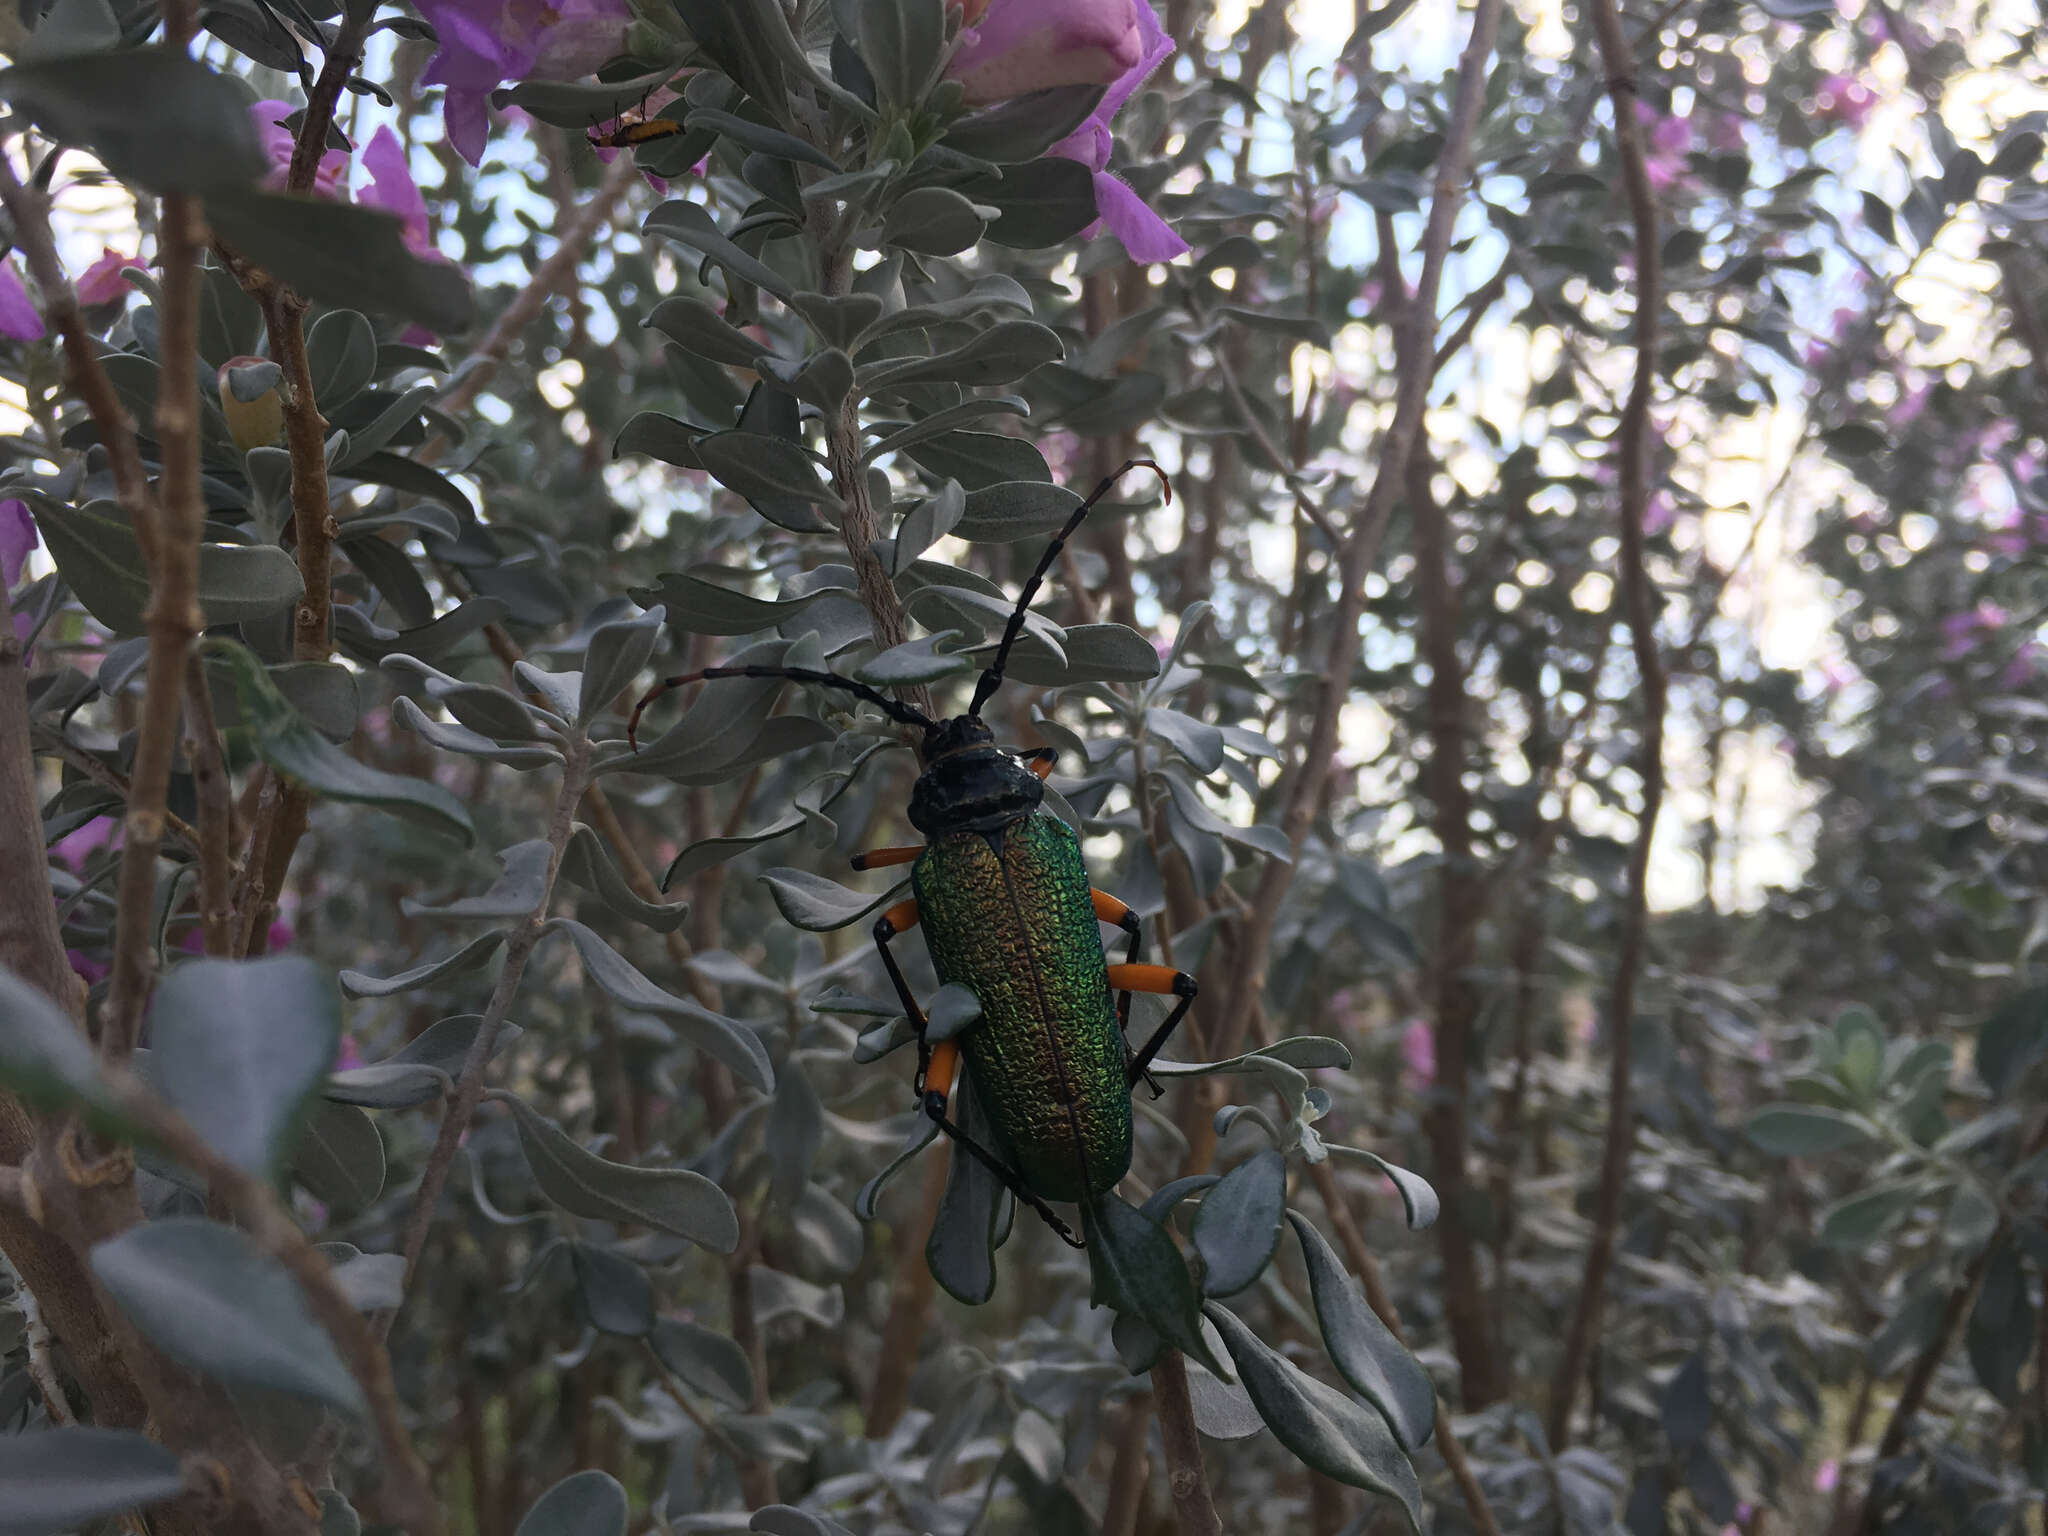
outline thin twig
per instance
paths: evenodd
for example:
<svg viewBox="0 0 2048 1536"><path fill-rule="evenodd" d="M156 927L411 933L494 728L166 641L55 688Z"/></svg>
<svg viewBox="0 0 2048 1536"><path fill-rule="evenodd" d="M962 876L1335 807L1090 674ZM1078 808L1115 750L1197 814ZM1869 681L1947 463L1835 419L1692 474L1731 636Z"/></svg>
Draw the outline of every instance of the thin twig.
<svg viewBox="0 0 2048 1536"><path fill-rule="evenodd" d="M155 557L149 561L150 597L144 618L150 646L141 722L131 773L131 792L125 813L110 991L99 1043L106 1060L122 1061L135 1049L155 967L155 897L170 775L176 753L187 655L205 620L197 600L198 548L205 521L200 469L197 357L200 211L194 198L180 193L162 199L161 381L155 430L162 460Z"/></svg>
<svg viewBox="0 0 2048 1536"><path fill-rule="evenodd" d="M1643 150L1634 56L1615 0L1587 0L1610 89L1617 145L1634 231L1636 274L1633 382L1617 433L1620 491L1619 582L1634 654L1642 713L1637 770L1642 784L1636 834L1629 858L1629 883L1606 1013L1611 1054L1606 1131L1592 1234L1577 1301L1550 1389L1546 1427L1553 1455L1569 1445L1571 1410L1604 1303L1607 1276L1613 1262L1634 1129L1631 1100L1631 1042L1636 990L1646 938L1648 865L1664 790L1663 741L1667 681L1655 633L1655 602L1644 554L1644 521L1649 495L1652 399L1657 379L1657 351L1663 301L1657 206Z"/></svg>
<svg viewBox="0 0 2048 1536"><path fill-rule="evenodd" d="M643 1339L646 1354L679 1407L715 1446L737 1466L745 1465L749 1460L725 1431L692 1403L687 1385L671 1370L651 1342Z"/></svg>
<svg viewBox="0 0 2048 1536"><path fill-rule="evenodd" d="M1437 298L1456 220L1466 192L1472 142L1485 96L1489 64L1503 0L1477 0L1469 41L1461 58L1452 115L1439 156L1430 213L1422 244L1422 264L1414 295L1403 321L1409 335L1397 357L1422 359L1422 366L1401 367L1393 418L1380 448L1380 465L1370 492L1347 534L1339 559L1340 591L1322 669L1323 685L1305 747L1294 769L1282 821L1295 861L1268 860L1262 872L1239 947L1233 981L1222 1010L1213 1050L1220 1057L1238 1052L1265 977L1274 926L1334 761L1338 724L1358 654L1358 625L1366 607L1365 578L1376 561L1385 528L1404 482L1407 457L1421 429L1433 359Z"/></svg>
<svg viewBox="0 0 2048 1536"><path fill-rule="evenodd" d="M375 6L343 6L343 18L325 52L322 71L308 95L308 101L287 170L286 190L302 195L312 192L337 105L349 77L361 60L364 42L374 18Z"/></svg>
<svg viewBox="0 0 2048 1536"><path fill-rule="evenodd" d="M333 1341L366 1396L393 1487L388 1502L402 1525L424 1536L439 1531L439 1515L424 1473L406 1430L384 1347L369 1323L335 1280L330 1266L279 1202L269 1183L219 1155L193 1127L124 1066L108 1069L109 1085L123 1112L156 1144L203 1177L226 1202L253 1241L291 1273L319 1323Z"/></svg>
<svg viewBox="0 0 2048 1536"><path fill-rule="evenodd" d="M128 777L103 762L90 751L56 732L34 727L33 740L36 750L55 754L98 784L120 795L124 802L131 796L131 785ZM197 854L201 846L201 833L191 824L167 809L164 815L164 828Z"/></svg>
<svg viewBox="0 0 2048 1536"><path fill-rule="evenodd" d="M187 751L192 767L199 820L199 881L201 926L207 955L219 958L231 955L233 916L231 886L233 871L231 786L222 750L203 664L195 653L187 659L186 696Z"/></svg>
<svg viewBox="0 0 2048 1536"><path fill-rule="evenodd" d="M1320 532L1333 550L1340 547L1342 542L1320 503L1301 483L1296 462L1280 451L1256 413L1223 349L1218 347L1212 365L1234 405L1241 421L1288 489L1297 509Z"/></svg>
<svg viewBox="0 0 2048 1536"><path fill-rule="evenodd" d="M437 1205L457 1151L483 1095L485 1071L528 962L543 933L562 856L573 827L573 812L588 783L591 745L579 731L565 743L564 765L548 832L550 855L538 900L507 942L504 963L443 1115L439 1133L423 1171L405 1226L401 1246L408 1288L416 1272ZM387 1310L378 1321L379 1336L387 1338L395 1313Z"/></svg>

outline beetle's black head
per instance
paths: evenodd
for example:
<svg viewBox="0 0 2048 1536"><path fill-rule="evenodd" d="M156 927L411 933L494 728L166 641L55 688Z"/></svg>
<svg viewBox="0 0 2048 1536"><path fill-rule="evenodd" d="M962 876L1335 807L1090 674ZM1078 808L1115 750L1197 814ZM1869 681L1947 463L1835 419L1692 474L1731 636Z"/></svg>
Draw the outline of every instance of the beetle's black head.
<svg viewBox="0 0 2048 1536"><path fill-rule="evenodd" d="M996 747L992 730L978 717L967 715L945 720L926 736L923 749L926 766L913 787L907 814L912 825L929 839L957 831L992 830L1034 812L1043 801L1044 782L1014 756Z"/></svg>

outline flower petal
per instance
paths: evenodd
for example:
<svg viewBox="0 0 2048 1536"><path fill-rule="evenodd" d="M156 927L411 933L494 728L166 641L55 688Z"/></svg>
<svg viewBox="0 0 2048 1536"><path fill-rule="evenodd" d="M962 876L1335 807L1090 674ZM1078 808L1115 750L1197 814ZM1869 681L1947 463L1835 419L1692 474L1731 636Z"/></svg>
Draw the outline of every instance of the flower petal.
<svg viewBox="0 0 2048 1536"><path fill-rule="evenodd" d="M948 66L948 74L962 84L968 103L984 104L1066 84L1113 84L1142 63L1146 36L1137 13L1150 10L1148 0L993 0L975 28L964 34Z"/></svg>
<svg viewBox="0 0 2048 1536"><path fill-rule="evenodd" d="M1120 240L1132 260L1141 263L1169 261L1190 251L1187 243L1122 180L1109 172L1097 172L1094 179L1097 208L1103 225Z"/></svg>
<svg viewBox="0 0 2048 1536"><path fill-rule="evenodd" d="M76 280L74 285L79 301L87 307L123 300L131 289L121 272L130 265L141 265L138 258L122 254L111 247L104 247L102 256L91 264Z"/></svg>
<svg viewBox="0 0 2048 1536"><path fill-rule="evenodd" d="M401 141L388 125L380 126L362 153L362 162L371 179L355 199L361 205L383 209L399 218L404 227L405 243L415 254L437 260L441 253L433 246L427 206L411 174L407 156Z"/></svg>
<svg viewBox="0 0 2048 1536"><path fill-rule="evenodd" d="M19 581L28 555L39 543L39 535L26 503L18 499L0 500L0 590L10 590Z"/></svg>
<svg viewBox="0 0 2048 1536"><path fill-rule="evenodd" d="M21 280L11 263L0 263L0 334L18 341L33 341L42 338L46 332L43 320L29 297Z"/></svg>

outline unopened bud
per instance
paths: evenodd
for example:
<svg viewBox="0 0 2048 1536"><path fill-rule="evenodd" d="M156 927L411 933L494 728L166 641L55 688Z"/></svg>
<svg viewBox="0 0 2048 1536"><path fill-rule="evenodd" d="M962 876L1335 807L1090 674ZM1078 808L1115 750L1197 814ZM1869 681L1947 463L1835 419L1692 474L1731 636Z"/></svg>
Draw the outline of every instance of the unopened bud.
<svg viewBox="0 0 2048 1536"><path fill-rule="evenodd" d="M245 454L254 448L276 445L284 434L284 410L279 388L282 371L274 361L248 355L228 360L218 372L219 403L237 449Z"/></svg>

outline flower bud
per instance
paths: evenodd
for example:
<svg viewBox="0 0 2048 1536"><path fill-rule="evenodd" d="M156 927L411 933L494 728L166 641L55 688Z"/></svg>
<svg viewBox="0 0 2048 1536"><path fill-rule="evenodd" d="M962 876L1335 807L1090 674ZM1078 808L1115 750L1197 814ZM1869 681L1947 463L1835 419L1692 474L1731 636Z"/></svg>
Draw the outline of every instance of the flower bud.
<svg viewBox="0 0 2048 1536"><path fill-rule="evenodd" d="M1059 86L1114 83L1139 62L1145 48L1135 7L1150 0L989 0L949 63L948 74L963 86L967 103L980 105Z"/></svg>
<svg viewBox="0 0 2048 1536"><path fill-rule="evenodd" d="M285 415L278 387L282 373L276 363L260 357L244 356L231 359L219 369L218 388L220 405L237 449L244 454L255 448L274 445L282 439Z"/></svg>

